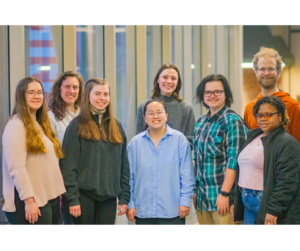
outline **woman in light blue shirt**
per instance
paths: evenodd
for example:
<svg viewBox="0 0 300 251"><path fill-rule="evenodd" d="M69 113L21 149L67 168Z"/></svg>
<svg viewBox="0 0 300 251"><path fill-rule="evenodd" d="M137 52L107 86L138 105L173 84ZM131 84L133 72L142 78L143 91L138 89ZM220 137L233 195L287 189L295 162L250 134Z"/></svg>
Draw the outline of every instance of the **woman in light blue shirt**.
<svg viewBox="0 0 300 251"><path fill-rule="evenodd" d="M130 168L131 199L128 205L127 216L129 220L136 222L136 224L185 224L185 217L189 214L192 195L195 183L192 164L191 152L188 140L182 133L169 127L166 123L168 115L165 105L161 100L156 99L148 101L145 105L143 113L147 129L134 137L130 142L127 149Z"/></svg>

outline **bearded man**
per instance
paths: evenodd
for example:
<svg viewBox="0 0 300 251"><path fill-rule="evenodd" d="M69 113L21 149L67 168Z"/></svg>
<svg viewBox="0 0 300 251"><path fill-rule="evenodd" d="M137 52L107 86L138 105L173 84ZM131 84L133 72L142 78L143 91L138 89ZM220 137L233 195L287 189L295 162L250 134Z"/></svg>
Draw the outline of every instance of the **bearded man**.
<svg viewBox="0 0 300 251"><path fill-rule="evenodd" d="M277 88L277 81L280 75L282 68L282 58L276 50L272 48L261 47L259 52L255 54L252 61L254 70L257 77L257 79L261 86L261 92L256 99L252 101L246 106L244 114L244 119L249 129L258 128L255 117L253 116L252 111L253 107L258 100L259 99L265 96L270 96L272 95L280 98L284 103L286 107L288 115L290 119L290 124L286 129L300 144L300 104L295 99L291 98L289 94Z"/></svg>

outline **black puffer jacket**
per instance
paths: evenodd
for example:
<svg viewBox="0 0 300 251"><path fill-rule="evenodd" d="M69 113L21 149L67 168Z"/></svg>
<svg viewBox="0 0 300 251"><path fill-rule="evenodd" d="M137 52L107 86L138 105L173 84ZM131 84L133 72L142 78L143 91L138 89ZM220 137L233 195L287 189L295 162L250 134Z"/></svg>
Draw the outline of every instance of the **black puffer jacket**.
<svg viewBox="0 0 300 251"><path fill-rule="evenodd" d="M264 224L266 213L277 216L277 224L300 224L300 188L299 184L300 168L300 146L296 139L289 134L281 126L265 137L261 138L264 148L264 189L260 207L257 216L255 220L255 224ZM237 165L237 177L234 190L234 221L242 221L244 217L244 207L241 196L241 192L238 188L239 167ZM248 131L247 140L240 150L240 152L254 139L264 132L259 128Z"/></svg>

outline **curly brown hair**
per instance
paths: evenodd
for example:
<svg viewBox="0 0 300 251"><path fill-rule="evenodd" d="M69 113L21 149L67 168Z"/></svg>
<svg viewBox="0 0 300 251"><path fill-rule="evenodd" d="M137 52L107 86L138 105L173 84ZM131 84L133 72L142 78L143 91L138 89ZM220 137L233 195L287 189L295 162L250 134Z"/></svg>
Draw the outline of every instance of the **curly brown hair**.
<svg viewBox="0 0 300 251"><path fill-rule="evenodd" d="M66 104L62 98L61 97L61 90L60 88L64 80L68 77L75 77L79 82L79 91L78 98L75 103L75 107L76 109L81 106L83 95L83 90L84 92L83 86L84 82L82 77L81 76L81 75L76 72L72 71L66 71L59 76L54 83L51 89L48 105L50 111L51 109L55 116L56 120L61 120L65 117L66 113Z"/></svg>

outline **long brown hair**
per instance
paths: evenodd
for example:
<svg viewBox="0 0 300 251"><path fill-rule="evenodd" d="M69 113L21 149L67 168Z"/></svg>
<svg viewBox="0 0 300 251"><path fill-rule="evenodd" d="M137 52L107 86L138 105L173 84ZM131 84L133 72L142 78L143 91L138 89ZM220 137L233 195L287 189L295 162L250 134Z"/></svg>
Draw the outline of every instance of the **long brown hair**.
<svg viewBox="0 0 300 251"><path fill-rule="evenodd" d="M33 82L39 82L44 92L44 89L41 81L36 78L32 77L26 77L19 82L16 88L15 99L15 106L12 114L9 119L11 119L16 113L24 124L26 135L26 149L28 153L33 153L37 154L42 153L46 153L47 151L42 138L36 125L30 113L30 109L27 104L26 99L26 94L29 84ZM50 124L47 112L47 108L44 97L42 106L37 110L36 115L36 120L41 126L45 135L51 140L54 146L55 151L58 158L63 158L63 154L61 150L59 141L56 136Z"/></svg>
<svg viewBox="0 0 300 251"><path fill-rule="evenodd" d="M179 95L182 85L181 77L179 71L179 70L176 65L172 64L165 64L161 66L156 75L153 82L153 88L151 92L151 98L153 99L158 98L158 97L161 93L161 91L159 87L158 79L163 70L168 69L174 69L178 74L178 80L177 85L175 90L172 94L179 102L182 101L182 98L180 98L180 93Z"/></svg>
<svg viewBox="0 0 300 251"><path fill-rule="evenodd" d="M48 105L49 105L49 109L54 113L55 117L57 120L61 120L65 117L67 109L66 107L66 103L64 101L61 96L61 89L60 89L63 82L64 81L69 77L75 77L79 82L79 92L78 97L74 104L76 109L81 106L83 95L83 86L84 82L81 76L77 72L71 71L67 71L63 73L55 80L55 81L51 89Z"/></svg>
<svg viewBox="0 0 300 251"><path fill-rule="evenodd" d="M81 108L80 113L78 117L78 135L83 138L88 140L97 141L102 140L107 141L107 135L109 141L114 144L119 144L123 142L122 136L119 127L114 118L111 105L111 101L109 101L109 105L106 108L106 112L103 114L100 128L100 132L98 128L92 117L90 109L90 94L92 90L95 85L107 85L110 94L110 87L108 83L103 79L99 78L94 78L96 79L91 79L86 82L82 105ZM110 117L107 123L103 120L108 117Z"/></svg>

